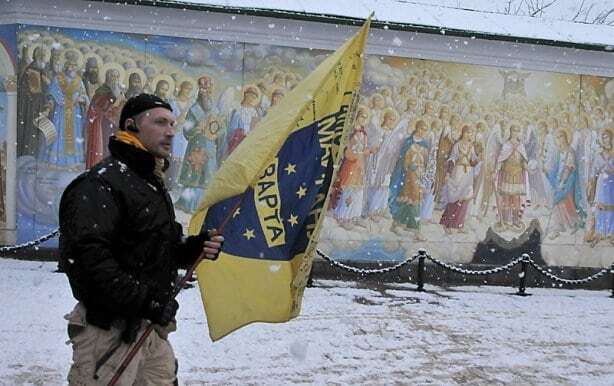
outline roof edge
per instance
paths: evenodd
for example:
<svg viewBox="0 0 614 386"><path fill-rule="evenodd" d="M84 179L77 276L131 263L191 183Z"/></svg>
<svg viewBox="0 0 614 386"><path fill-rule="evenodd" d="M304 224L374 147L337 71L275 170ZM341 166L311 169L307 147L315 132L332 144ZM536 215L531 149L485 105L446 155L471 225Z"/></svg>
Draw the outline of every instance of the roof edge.
<svg viewBox="0 0 614 386"><path fill-rule="evenodd" d="M357 26L361 25L367 19L345 16L326 14L261 8L214 5L172 0L85 0L105 3L127 5L136 5L201 11L230 14L247 15L272 18L308 21ZM409 24L376 20L371 20L371 28L409 32L414 32L441 35L518 43L550 46L604 52L614 52L614 47L608 45L570 42L557 40L522 37L507 35L493 34L481 31L475 31L416 24Z"/></svg>

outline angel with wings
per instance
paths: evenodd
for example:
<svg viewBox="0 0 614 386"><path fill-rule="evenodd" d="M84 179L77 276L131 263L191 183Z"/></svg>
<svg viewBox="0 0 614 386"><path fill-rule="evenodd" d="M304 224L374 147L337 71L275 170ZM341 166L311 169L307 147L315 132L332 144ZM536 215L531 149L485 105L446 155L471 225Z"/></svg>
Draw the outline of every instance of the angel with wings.
<svg viewBox="0 0 614 386"><path fill-rule="evenodd" d="M522 219L525 203L529 201L528 176L527 168L529 159L523 141L521 128L518 123L511 123L509 131L509 136L502 145L500 150L496 158L496 193L498 197L498 222L496 226L498 230L512 229L518 231L524 230L525 226Z"/></svg>
<svg viewBox="0 0 614 386"><path fill-rule="evenodd" d="M437 148L436 172L433 184L434 198L435 203L440 203L441 201L442 190L446 179L446 166L454 144L456 142L460 139L461 130L460 130L461 120L459 114L452 114L447 125L443 129L439 138Z"/></svg>

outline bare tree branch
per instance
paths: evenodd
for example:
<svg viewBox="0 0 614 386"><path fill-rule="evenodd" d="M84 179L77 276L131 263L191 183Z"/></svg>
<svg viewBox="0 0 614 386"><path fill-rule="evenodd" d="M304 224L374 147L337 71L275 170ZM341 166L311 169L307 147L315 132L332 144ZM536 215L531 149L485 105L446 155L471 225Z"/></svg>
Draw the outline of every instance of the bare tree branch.
<svg viewBox="0 0 614 386"><path fill-rule="evenodd" d="M556 3L559 0L552 0L551 2L543 5L536 10L531 13L530 16L534 17L535 16L539 13L540 13L544 12L542 11Z"/></svg>
<svg viewBox="0 0 614 386"><path fill-rule="evenodd" d="M599 14L593 19L592 24L607 24L607 18L614 13L614 8L611 9L603 11Z"/></svg>
<svg viewBox="0 0 614 386"><path fill-rule="evenodd" d="M583 22L586 23L588 23L588 18L593 9L595 4L593 2L586 11Z"/></svg>
<svg viewBox="0 0 614 386"><path fill-rule="evenodd" d="M508 0L506 6L505 4L504 13L506 14L510 14L511 12L511 8L512 0Z"/></svg>
<svg viewBox="0 0 614 386"><path fill-rule="evenodd" d="M585 4L585 0L582 0L582 2L579 7L577 12L572 19L572 21L577 21L578 18L582 12Z"/></svg>
<svg viewBox="0 0 614 386"><path fill-rule="evenodd" d="M513 13L516 15L518 15L523 4L524 4L524 0L521 0L517 7L515 12Z"/></svg>

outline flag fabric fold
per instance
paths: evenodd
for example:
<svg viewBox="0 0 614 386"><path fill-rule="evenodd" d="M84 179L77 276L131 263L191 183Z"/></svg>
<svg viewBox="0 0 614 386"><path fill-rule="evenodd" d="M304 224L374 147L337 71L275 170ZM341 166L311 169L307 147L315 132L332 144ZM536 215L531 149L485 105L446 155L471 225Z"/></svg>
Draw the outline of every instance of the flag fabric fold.
<svg viewBox="0 0 614 386"><path fill-rule="evenodd" d="M327 58L309 75L283 98L280 104L272 108L254 130L248 134L223 163L209 186L198 209L190 221L189 234L220 228L226 240L217 261L203 261L196 270L211 337L214 341L247 324L254 322L285 322L299 314L303 293L311 267L315 245L323 218L336 168L342 155L340 150L351 126L362 78L363 54L370 24L370 17L357 34Z"/></svg>

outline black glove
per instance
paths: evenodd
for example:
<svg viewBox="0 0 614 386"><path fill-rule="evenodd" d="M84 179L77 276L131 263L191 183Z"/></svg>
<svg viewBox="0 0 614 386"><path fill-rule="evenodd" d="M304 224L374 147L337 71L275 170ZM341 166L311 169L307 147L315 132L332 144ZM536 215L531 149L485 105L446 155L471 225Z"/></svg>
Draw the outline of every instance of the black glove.
<svg viewBox="0 0 614 386"><path fill-rule="evenodd" d="M171 299L164 301L158 299L152 298L146 305L145 313L145 317L155 324L162 326L167 326L170 322L174 320L177 311L179 307L178 303L175 299Z"/></svg>
<svg viewBox="0 0 614 386"><path fill-rule="evenodd" d="M206 233L202 233L197 235L189 236L184 240L182 244L183 248L183 252L184 252L186 256L192 256L194 260L199 256L202 251L204 242L210 239L210 238Z"/></svg>

